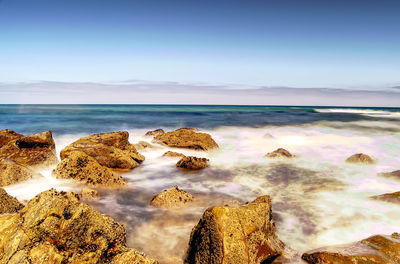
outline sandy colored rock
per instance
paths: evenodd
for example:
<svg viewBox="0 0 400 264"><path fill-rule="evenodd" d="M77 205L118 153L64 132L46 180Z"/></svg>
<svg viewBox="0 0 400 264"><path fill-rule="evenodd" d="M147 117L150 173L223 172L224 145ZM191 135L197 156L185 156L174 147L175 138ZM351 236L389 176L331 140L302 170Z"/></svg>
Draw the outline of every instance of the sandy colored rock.
<svg viewBox="0 0 400 264"><path fill-rule="evenodd" d="M90 201L97 200L99 199L99 195L97 191L93 189L89 188L83 188L82 191L82 200Z"/></svg>
<svg viewBox="0 0 400 264"><path fill-rule="evenodd" d="M272 152L266 154L265 157L272 158L293 158L296 156L294 155L293 155L288 151L282 148L278 148L278 149Z"/></svg>
<svg viewBox="0 0 400 264"><path fill-rule="evenodd" d="M400 263L400 241L395 232L392 236L380 235L376 235L355 243L345 246L332 247L313 250L312 252L303 254L302 259L311 264L348 264L352 263L381 264L396 264Z"/></svg>
<svg viewBox="0 0 400 264"><path fill-rule="evenodd" d="M170 147L183 148L198 150L205 150L205 151L209 150L218 149L219 147L209 134L205 133L201 133L194 129L188 128L182 128L177 130L169 132L156 136L153 141L159 143L166 145Z"/></svg>
<svg viewBox="0 0 400 264"><path fill-rule="evenodd" d="M0 130L0 148L7 144L9 142L20 138L24 136L23 135L15 132L14 131L9 129L4 129L6 130Z"/></svg>
<svg viewBox="0 0 400 264"><path fill-rule="evenodd" d="M53 139L51 131L47 131L41 133L25 136L10 141L6 144L0 148L0 157L8 159L22 165L33 166L47 166L56 164L58 161L55 148L55 143Z"/></svg>
<svg viewBox="0 0 400 264"><path fill-rule="evenodd" d="M361 164L374 164L375 162L375 160L369 156L365 154L361 153L357 154L355 154L346 159L346 162L350 163Z"/></svg>
<svg viewBox="0 0 400 264"><path fill-rule="evenodd" d="M139 151L143 151L147 149L154 149L158 148L158 147L151 144L145 141L139 141L138 143L134 144L135 148Z"/></svg>
<svg viewBox="0 0 400 264"><path fill-rule="evenodd" d="M385 177L392 178L400 180L400 170L395 170L397 171L394 171L386 173L380 173L377 175Z"/></svg>
<svg viewBox="0 0 400 264"><path fill-rule="evenodd" d="M117 263L156 263L136 251L126 248L126 235L124 227L113 219L94 210L87 205L80 202L77 194L69 192L58 192L52 189L35 196L20 212L11 217L0 217L0 263L7 263L11 264L22 263ZM120 258L126 262L116 262Z"/></svg>
<svg viewBox="0 0 400 264"><path fill-rule="evenodd" d="M12 213L16 213L17 212L25 206L21 203L15 198L11 196L2 188L0 188L0 214Z"/></svg>
<svg viewBox="0 0 400 264"><path fill-rule="evenodd" d="M145 136L153 137L161 135L165 133L163 129L157 129L155 130L146 132Z"/></svg>
<svg viewBox="0 0 400 264"><path fill-rule="evenodd" d="M152 206L168 208L175 207L179 207L191 202L194 201L194 196L189 193L180 189L175 185L174 187L168 190L165 190L159 194L154 196L151 200L150 203Z"/></svg>
<svg viewBox="0 0 400 264"><path fill-rule="evenodd" d="M129 143L128 139L129 137L129 133L125 131L97 134L82 138L72 143L61 151L60 156L62 160L68 157L73 151L81 151L97 160L98 163L109 168L118 169L126 169L124 170L132 169L140 165L145 159L144 155L139 154L133 145Z"/></svg>
<svg viewBox="0 0 400 264"><path fill-rule="evenodd" d="M163 156L166 157L185 157L185 155L181 153L170 151L168 151L164 153Z"/></svg>
<svg viewBox="0 0 400 264"><path fill-rule="evenodd" d="M393 193L387 193L370 197L373 199L389 202L394 203L399 203L400 205L400 192L395 192Z"/></svg>
<svg viewBox="0 0 400 264"><path fill-rule="evenodd" d="M189 246L185 260L185 264L204 264L213 263L224 264L247 263L255 264L262 263L270 263L275 258L283 253L284 245L278 238L275 233L275 227L272 219L271 210L271 202L269 196L262 196L250 203L239 206L218 206L212 207L206 210L198 224L193 228L190 239Z"/></svg>
<svg viewBox="0 0 400 264"><path fill-rule="evenodd" d="M122 177L108 168L99 164L95 159L83 152L78 151L74 151L69 153L68 157L63 159L57 166L53 171L54 176L59 179L71 179L79 181L85 183L89 185L99 185L112 187L113 186L121 186L126 184Z"/></svg>
<svg viewBox="0 0 400 264"><path fill-rule="evenodd" d="M184 157L178 161L176 165L178 168L190 170L198 170L206 168L208 165L209 160L205 158L199 158L191 156L186 156Z"/></svg>
<svg viewBox="0 0 400 264"><path fill-rule="evenodd" d="M2 158L0 158L0 186L5 186L14 184L22 182L33 178L42 177L42 175L36 172L30 168L26 166L20 165L10 160Z"/></svg>

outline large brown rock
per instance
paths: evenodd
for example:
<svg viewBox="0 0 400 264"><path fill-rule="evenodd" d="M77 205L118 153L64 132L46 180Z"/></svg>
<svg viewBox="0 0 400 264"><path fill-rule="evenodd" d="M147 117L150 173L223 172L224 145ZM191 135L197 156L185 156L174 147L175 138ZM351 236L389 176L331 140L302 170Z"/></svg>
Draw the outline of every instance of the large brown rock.
<svg viewBox="0 0 400 264"><path fill-rule="evenodd" d="M61 192L51 189L36 196L18 213L11 217L0 217L0 263L50 263L55 264L70 263L157 263L134 250L126 248L126 234L123 226L109 217L94 210L87 205L80 202L77 194Z"/></svg>
<svg viewBox="0 0 400 264"><path fill-rule="evenodd" d="M399 203L400 205L400 190L399 192L389 193L387 193L379 195L373 196L371 197L372 199L384 201L394 203Z"/></svg>
<svg viewBox="0 0 400 264"><path fill-rule="evenodd" d="M0 214L12 213L16 213L17 212L25 206L21 203L15 198L11 196L2 188L0 188Z"/></svg>
<svg viewBox="0 0 400 264"><path fill-rule="evenodd" d="M324 248L315 250L309 253L305 253L302 255L302 259L311 264L352 264L350 263L358 264L396 264L400 263L400 237L395 233L390 236L382 235L376 235L355 243L345 246Z"/></svg>
<svg viewBox="0 0 400 264"><path fill-rule="evenodd" d="M178 168L190 170L198 170L206 168L208 166L209 160L205 158L199 158L191 156L184 156L183 158L178 161L176 165Z"/></svg>
<svg viewBox="0 0 400 264"><path fill-rule="evenodd" d="M21 182L34 178L38 177L42 177L42 175L36 172L30 168L26 166L15 163L15 162L8 159L0 158L0 186L5 186L18 183Z"/></svg>
<svg viewBox="0 0 400 264"><path fill-rule="evenodd" d="M350 163L361 164L374 164L375 162L375 160L369 156L365 154L361 153L357 154L355 154L346 159L346 162Z"/></svg>
<svg viewBox="0 0 400 264"><path fill-rule="evenodd" d="M55 148L55 143L53 139L52 134L50 131L40 133L21 137L10 141L0 148L0 158L6 158L15 162L23 165L34 166L45 166L57 164L58 160Z"/></svg>
<svg viewBox="0 0 400 264"><path fill-rule="evenodd" d="M185 260L186 264L226 264L247 263L251 264L270 263L275 258L283 253L284 245L278 238L275 233L275 229L271 213L271 202L269 196L262 196L250 203L239 206L218 206L212 207L206 210L198 224L193 228L190 239L189 246Z"/></svg>
<svg viewBox="0 0 400 264"><path fill-rule="evenodd" d="M166 132L162 129L157 129L155 130L146 132L145 136L153 137L161 135L165 133Z"/></svg>
<svg viewBox="0 0 400 264"><path fill-rule="evenodd" d="M266 154L265 157L272 158L294 158L295 156L288 151L282 148L278 148L278 149L272 152Z"/></svg>
<svg viewBox="0 0 400 264"><path fill-rule="evenodd" d="M128 142L129 134L126 131L98 134L97 134L82 138L72 143L61 151L60 156L62 160L68 157L73 151L81 151L97 160L98 163L109 168L118 169L132 169L140 165L144 161L145 157L138 153L134 146Z"/></svg>
<svg viewBox="0 0 400 264"><path fill-rule="evenodd" d="M177 130L169 132L156 136L153 141L159 143L166 145L170 147L183 148L198 150L205 150L205 151L219 148L219 147L209 134L205 133L201 133L194 129L188 128L182 128Z"/></svg>
<svg viewBox="0 0 400 264"><path fill-rule="evenodd" d="M0 130L0 148L5 145L9 142L13 140L19 139L19 138L23 137L23 135L15 132L14 131L9 129L4 129L6 130Z"/></svg>
<svg viewBox="0 0 400 264"><path fill-rule="evenodd" d="M54 176L59 179L71 179L79 181L85 183L89 185L100 185L112 187L113 186L121 186L126 184L122 177L108 168L99 164L95 159L83 152L79 151L71 151L68 156L61 161L53 171Z"/></svg>
<svg viewBox="0 0 400 264"><path fill-rule="evenodd" d="M194 201L194 196L189 193L180 189L175 185L174 187L168 190L165 190L159 194L154 196L151 200L150 203L152 206L168 208L175 207L179 207Z"/></svg>

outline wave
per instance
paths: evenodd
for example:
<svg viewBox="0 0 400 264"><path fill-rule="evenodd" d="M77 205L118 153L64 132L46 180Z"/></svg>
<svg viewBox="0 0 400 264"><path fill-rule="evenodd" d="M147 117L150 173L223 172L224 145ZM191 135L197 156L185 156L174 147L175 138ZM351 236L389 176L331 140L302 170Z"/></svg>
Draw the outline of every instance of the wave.
<svg viewBox="0 0 400 264"><path fill-rule="evenodd" d="M343 113L356 114L373 117L392 118L400 118L400 112L398 111L389 111L381 110L365 109L361 109L341 108L334 108L330 109L313 109L314 112L321 113Z"/></svg>

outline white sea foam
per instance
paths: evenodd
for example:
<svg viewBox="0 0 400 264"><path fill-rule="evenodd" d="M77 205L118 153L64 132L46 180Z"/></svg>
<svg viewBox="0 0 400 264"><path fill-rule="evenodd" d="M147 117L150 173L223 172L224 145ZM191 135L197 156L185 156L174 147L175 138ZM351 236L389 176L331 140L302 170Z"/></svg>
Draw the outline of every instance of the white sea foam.
<svg viewBox="0 0 400 264"><path fill-rule="evenodd" d="M314 109L315 112L322 113L342 113L357 114L374 117L389 118L400 118L400 112L396 111L372 110L374 109L359 109L341 108L323 109L317 108L319 109Z"/></svg>

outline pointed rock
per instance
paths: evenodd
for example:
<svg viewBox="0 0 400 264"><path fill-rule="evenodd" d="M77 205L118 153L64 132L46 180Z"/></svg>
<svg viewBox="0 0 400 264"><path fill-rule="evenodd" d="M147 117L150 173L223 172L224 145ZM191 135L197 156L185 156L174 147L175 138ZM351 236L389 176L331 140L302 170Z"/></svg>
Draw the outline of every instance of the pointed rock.
<svg viewBox="0 0 400 264"><path fill-rule="evenodd" d="M15 213L22 209L25 206L21 203L15 198L11 196L2 188L0 188L0 214L10 214Z"/></svg>
<svg viewBox="0 0 400 264"><path fill-rule="evenodd" d="M180 189L175 185L174 187L168 190L165 190L159 194L154 196L151 200L150 203L152 206L168 208L175 207L179 207L194 201L194 196L189 193Z"/></svg>
<svg viewBox="0 0 400 264"><path fill-rule="evenodd" d="M265 155L265 157L272 158L293 158L296 156L294 155L293 155L288 151L282 148L278 148L278 149Z"/></svg>

